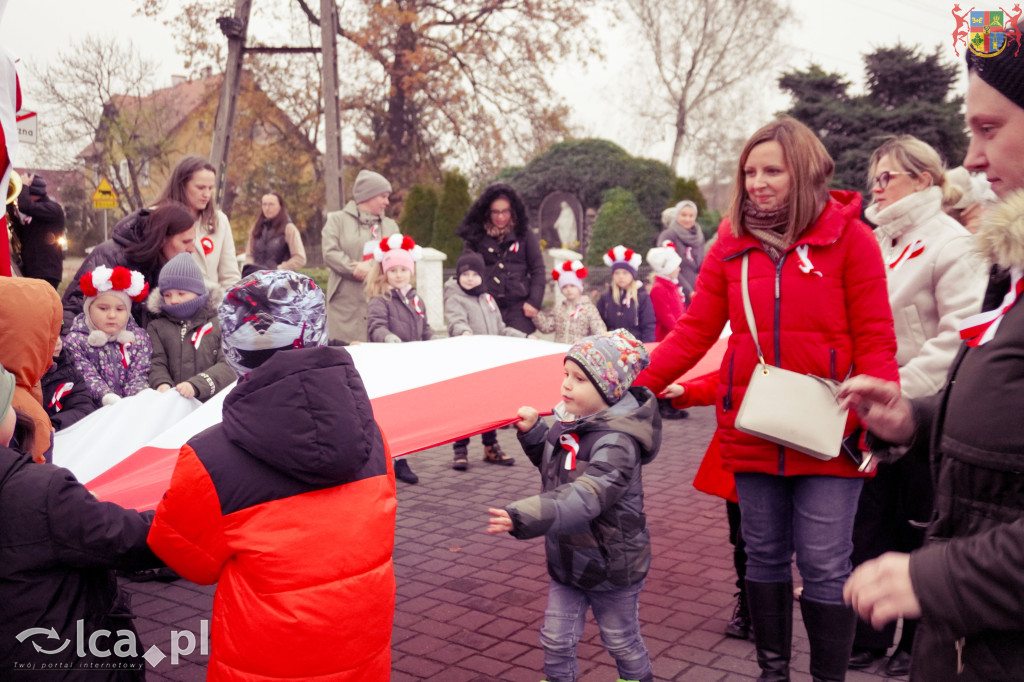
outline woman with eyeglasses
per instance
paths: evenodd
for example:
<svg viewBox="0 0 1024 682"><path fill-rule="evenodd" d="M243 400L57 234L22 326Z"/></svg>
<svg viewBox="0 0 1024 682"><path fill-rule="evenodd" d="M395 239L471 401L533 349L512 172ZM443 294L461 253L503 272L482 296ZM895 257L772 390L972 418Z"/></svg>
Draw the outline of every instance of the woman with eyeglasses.
<svg viewBox="0 0 1024 682"><path fill-rule="evenodd" d="M962 198L962 190L951 182L939 154L931 146L914 136L904 135L886 140L871 155L868 180L873 201L864 214L877 227L874 232L884 259L896 334L901 393L909 399L931 396L945 386L948 370L960 345L960 320L979 311L987 280L987 265L973 252L971 233L945 212ZM908 552L921 547L932 507L932 485L927 461L906 457L891 465L879 464L876 477L865 484L855 520L853 562L856 566L887 551ZM861 620L858 624L850 668L865 668L884 655L894 639L895 621L880 632ZM905 621L899 645L886 665L889 676L907 674L917 621Z"/></svg>
<svg viewBox="0 0 1024 682"><path fill-rule="evenodd" d="M523 203L511 185L499 183L488 186L469 209L456 233L464 242L463 254L476 253L483 256L485 267L483 287L494 297L505 324L529 335L537 330L532 320L542 305L546 282L544 265L538 238L529 227L527 214Z"/></svg>

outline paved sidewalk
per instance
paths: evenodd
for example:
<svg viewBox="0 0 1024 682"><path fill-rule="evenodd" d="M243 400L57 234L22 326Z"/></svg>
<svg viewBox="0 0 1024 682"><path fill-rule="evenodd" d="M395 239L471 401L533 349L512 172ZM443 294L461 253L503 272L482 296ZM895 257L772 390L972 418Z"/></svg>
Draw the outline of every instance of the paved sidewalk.
<svg viewBox="0 0 1024 682"><path fill-rule="evenodd" d="M512 429L499 430L500 445L518 460L513 468L483 464L479 437L471 440L469 472L450 470L451 447L444 446L410 456L410 463L422 480L415 487L399 483L395 562L398 590L393 639L393 681L482 682L536 682L543 678L538 633L546 600L547 579L541 539L526 541L486 534L487 509L539 491L539 476L519 449ZM657 680L720 682L756 679L758 671L752 643L728 638L721 633L734 605L734 576L723 501L695 491L690 484L714 428L713 408L691 409L691 418L666 423L664 442L658 458L644 469L647 514L653 542L653 563L641 601L641 619ZM201 620L209 618L213 588L180 580L173 583L129 583L141 641L170 655L173 631L200 633ZM604 650L591 618L579 648L582 682L612 682L618 677L612 660ZM149 680L203 680L206 658L197 648L173 665L168 657L149 672ZM797 609L794 630L794 682L810 681L807 642ZM882 680L885 658L867 671L849 671L848 682ZM178 634L179 649L187 649L187 635Z"/></svg>

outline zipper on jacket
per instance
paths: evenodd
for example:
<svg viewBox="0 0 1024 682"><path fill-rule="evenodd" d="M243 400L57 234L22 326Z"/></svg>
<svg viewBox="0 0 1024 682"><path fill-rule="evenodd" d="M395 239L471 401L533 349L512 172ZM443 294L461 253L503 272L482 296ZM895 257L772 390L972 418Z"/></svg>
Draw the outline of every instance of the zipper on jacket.
<svg viewBox="0 0 1024 682"><path fill-rule="evenodd" d="M774 303L774 329L773 331L775 351L775 365L781 368L781 331L780 327L781 313L781 281L782 269L788 253L783 252L776 266L776 270L774 292L775 296ZM785 447L779 444L778 449L778 475L782 476L785 475Z"/></svg>
<svg viewBox="0 0 1024 682"><path fill-rule="evenodd" d="M829 352L830 354L830 375L831 379L835 381L839 381L837 374L836 367L836 350L832 347Z"/></svg>
<svg viewBox="0 0 1024 682"><path fill-rule="evenodd" d="M733 381L733 375L735 355L735 351L730 355L728 372L727 389L723 398L723 413L727 413L732 409L733 403L732 399Z"/></svg>
<svg viewBox="0 0 1024 682"><path fill-rule="evenodd" d="M962 674L964 669L963 658L963 651L965 644L965 638L961 637L955 642L955 646L957 657L957 662L956 671L957 675Z"/></svg>
<svg viewBox="0 0 1024 682"><path fill-rule="evenodd" d="M183 321L181 325L180 332L180 341L183 342L186 336L188 321Z"/></svg>

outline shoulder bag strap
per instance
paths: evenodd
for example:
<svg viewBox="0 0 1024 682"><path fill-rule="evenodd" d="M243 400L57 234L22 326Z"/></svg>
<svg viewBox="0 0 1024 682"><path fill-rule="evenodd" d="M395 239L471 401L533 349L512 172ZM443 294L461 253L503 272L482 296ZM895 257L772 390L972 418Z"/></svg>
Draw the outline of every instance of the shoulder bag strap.
<svg viewBox="0 0 1024 682"><path fill-rule="evenodd" d="M755 346L760 364L765 368L766 364L763 353L759 344L758 334L750 300L748 288L748 271L749 251L743 254L742 265L742 298L746 318Z"/></svg>

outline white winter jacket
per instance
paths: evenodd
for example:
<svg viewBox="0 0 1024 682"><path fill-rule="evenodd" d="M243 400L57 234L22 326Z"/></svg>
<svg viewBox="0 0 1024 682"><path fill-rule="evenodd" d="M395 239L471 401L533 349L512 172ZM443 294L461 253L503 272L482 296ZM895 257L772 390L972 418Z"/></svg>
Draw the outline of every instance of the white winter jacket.
<svg viewBox="0 0 1024 682"><path fill-rule="evenodd" d="M972 236L956 221L944 213L941 207L941 188L933 186L910 195L881 210L874 203L865 210L866 217L878 226L874 232L887 267L888 288L898 346L897 352L902 392L908 399L934 394L945 384L947 373L961 342L958 327L962 319L979 311L987 282L988 264L973 248Z"/></svg>

